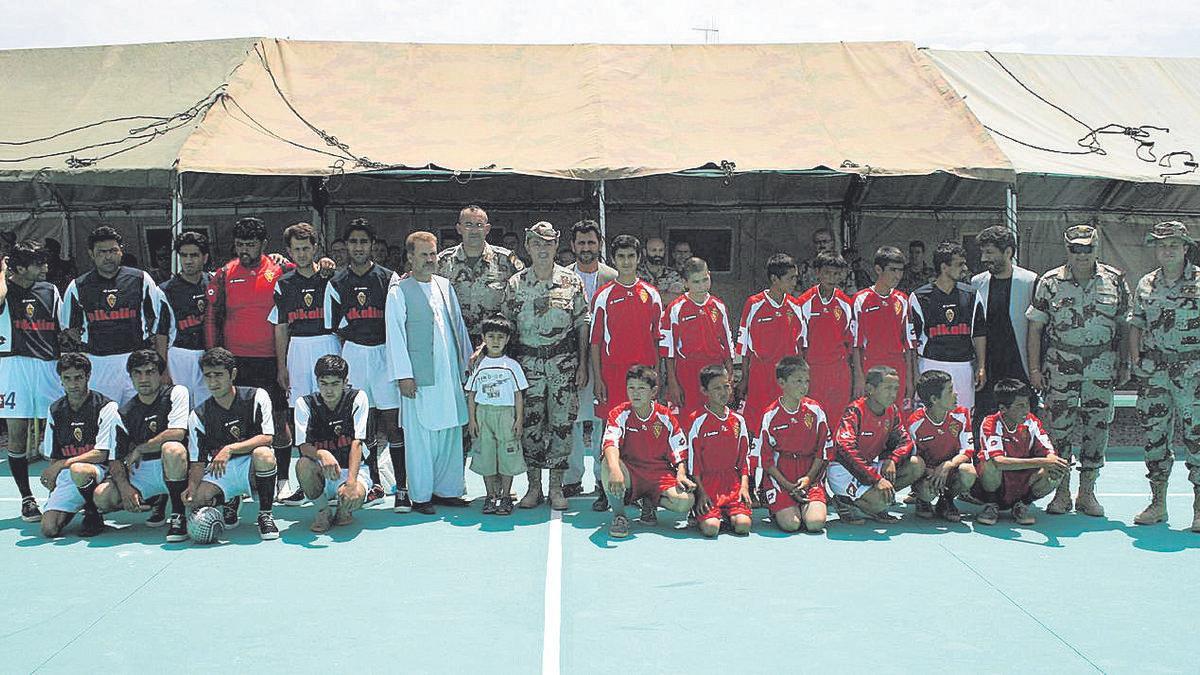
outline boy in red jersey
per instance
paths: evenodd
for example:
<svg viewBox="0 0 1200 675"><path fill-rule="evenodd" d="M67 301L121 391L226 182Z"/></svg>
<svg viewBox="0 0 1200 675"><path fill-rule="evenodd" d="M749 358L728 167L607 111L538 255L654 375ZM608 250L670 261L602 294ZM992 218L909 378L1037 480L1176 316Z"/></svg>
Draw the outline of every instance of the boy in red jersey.
<svg viewBox="0 0 1200 675"><path fill-rule="evenodd" d="M1070 470L1069 462L1055 453L1051 442L1040 421L1030 410L1032 393L1028 385L1014 379L1004 379L996 383L994 390L999 411L986 417L981 424L981 451L979 459L979 478L972 493L985 504L975 522L989 526L997 521L999 510L1011 508L1013 520L1019 525L1033 525L1037 520L1027 511L1031 503L1055 490L1058 484Z"/></svg>
<svg viewBox="0 0 1200 675"><path fill-rule="evenodd" d="M854 342L853 325L853 313L851 301L836 285L845 275L849 265L841 256L833 252L823 252L818 255L814 263L819 283L802 293L797 301L802 324L801 344L805 360L809 366L811 387L808 391L808 396L822 406L827 415L839 419L850 399L852 389L851 380L853 369L862 365L856 362L861 353L851 348Z"/></svg>
<svg viewBox="0 0 1200 675"><path fill-rule="evenodd" d="M776 379L782 391L781 397L764 412L756 450L768 478L764 482L766 504L779 528L786 532L796 532L802 527L809 532L819 532L824 528L827 516L827 497L824 485L824 475L827 464L834 457L832 437L825 412L817 402L806 395L810 385L810 368L802 358L793 356L782 358L776 367Z"/></svg>
<svg viewBox="0 0 1200 675"><path fill-rule="evenodd" d="M710 294L711 277L707 263L703 259L692 257L683 264L687 292L670 303L662 314L661 335L662 353L666 360L667 400L678 407L680 419L686 420L703 407L706 397L701 387L699 374L704 367L711 365L723 365L728 374L732 372L732 342L727 311L723 302Z"/></svg>
<svg viewBox="0 0 1200 675"><path fill-rule="evenodd" d="M695 483L687 476L687 446L686 439L676 419L665 406L654 402L658 389L657 372L648 366L634 365L627 372L626 392L629 400L614 407L609 414L602 444L601 479L614 512L609 531L611 537L626 537L629 533L630 522L626 512L627 504L643 499L643 521L654 520L658 506L680 514L686 513L693 507Z"/></svg>
<svg viewBox="0 0 1200 675"><path fill-rule="evenodd" d="M908 419L909 434L913 441L916 455L925 463L925 474L914 483L913 492L916 497L916 516L929 519L936 515L948 521L959 523L961 516L954 503L955 497L967 493L975 483L977 475L973 463L976 455L969 410L958 405L952 375L942 370L930 370L921 374L916 383L917 393L926 407L915 411ZM936 509L931 503L938 498Z"/></svg>
<svg viewBox="0 0 1200 675"><path fill-rule="evenodd" d="M865 390L864 373L879 365L887 366L895 370L899 381L895 403L900 406L906 398L912 398L912 381L909 377L913 346L907 294L895 288L903 276L906 263L904 255L896 247L884 246L875 253L874 266L877 277L875 284L853 295L854 325L854 348L858 355L854 381L854 397L862 396Z"/></svg>
<svg viewBox="0 0 1200 675"><path fill-rule="evenodd" d="M736 534L749 534L752 521L749 487L749 464L750 442L744 418L727 407L732 395L729 373L723 365L710 365L703 368L698 375L699 384L707 399L705 406L691 417L687 431L689 469L697 484L696 499L697 522L701 532L708 537L717 537L723 520L727 520Z"/></svg>
<svg viewBox="0 0 1200 675"><path fill-rule="evenodd" d="M591 360L597 418L607 419L609 413L616 405L625 401L625 376L632 365L644 365L656 369L659 355L659 329L663 308L661 298L656 288L636 276L642 246L635 236L622 234L612 240L611 262L619 274L616 279L600 287L592 300L591 333Z"/></svg>
<svg viewBox="0 0 1200 675"><path fill-rule="evenodd" d="M886 512L894 499L896 491L911 484L924 474L924 462L913 454L912 442L895 403L900 384L896 371L888 366L875 366L868 371L866 378L867 395L852 402L846 409L835 436L836 461L828 467L828 485L842 506L854 506L879 522L894 522L900 519ZM856 524L863 521L850 515L850 509L839 509L840 518Z"/></svg>
<svg viewBox="0 0 1200 675"><path fill-rule="evenodd" d="M750 432L756 437L763 410L779 397L780 390L775 377L775 367L782 357L800 355L801 318L793 295L798 271L794 259L787 254L777 253L767 260L767 269L770 287L748 298L743 309L738 338L738 349L741 356L742 377L738 385L738 399L743 402L742 414L752 425Z"/></svg>

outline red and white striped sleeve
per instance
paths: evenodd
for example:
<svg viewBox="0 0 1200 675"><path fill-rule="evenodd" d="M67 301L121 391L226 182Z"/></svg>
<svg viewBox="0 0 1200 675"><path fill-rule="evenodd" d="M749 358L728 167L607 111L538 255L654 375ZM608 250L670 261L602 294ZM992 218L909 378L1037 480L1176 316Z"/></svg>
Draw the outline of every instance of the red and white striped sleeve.
<svg viewBox="0 0 1200 675"><path fill-rule="evenodd" d="M670 460L673 465L676 465L687 462L689 457L688 448L688 441L676 417L672 414L664 409L658 413L659 416L665 427L670 430L669 442L670 450Z"/></svg>
<svg viewBox="0 0 1200 675"><path fill-rule="evenodd" d="M753 352L754 348L752 342L749 328L752 324L753 319L763 301L762 299L755 300L755 296L751 296L746 302L743 311L737 341L738 351L739 355L744 357Z"/></svg>
<svg viewBox="0 0 1200 675"><path fill-rule="evenodd" d="M770 427L779 409L777 405L770 405L762 416L759 435L753 449L753 454L764 471L768 468L775 465L774 449L777 444L776 440L770 433Z"/></svg>
<svg viewBox="0 0 1200 675"><path fill-rule="evenodd" d="M613 448L619 452L622 443L624 439L626 428L626 424L630 414L629 406L621 405L614 408L610 411L603 435L602 446L602 452L609 448Z"/></svg>
<svg viewBox="0 0 1200 675"><path fill-rule="evenodd" d="M697 477L702 469L700 465L700 458L701 454L699 450L701 428L708 414L702 410L692 415L688 428L686 437L688 450L687 464L688 468L688 473Z"/></svg>
<svg viewBox="0 0 1200 675"><path fill-rule="evenodd" d="M982 422L980 431L981 439L981 450L984 460L989 460L1005 455L1002 423L1000 419L1000 413L987 416Z"/></svg>
<svg viewBox="0 0 1200 675"><path fill-rule="evenodd" d="M965 455L969 461L974 461L976 453L971 420L969 411L966 408L960 407L951 412L952 417L960 423L961 427L959 434L959 453Z"/></svg>
<svg viewBox="0 0 1200 675"><path fill-rule="evenodd" d="M727 359L732 359L734 353L734 349L727 307L722 301L714 296L709 297L720 314L723 342L722 346Z"/></svg>
<svg viewBox="0 0 1200 675"><path fill-rule="evenodd" d="M609 332L606 319L607 311L606 306L615 282L609 282L600 288L593 299L592 304L591 329L590 343L607 347L611 336ZM603 351L607 354L607 348Z"/></svg>
<svg viewBox="0 0 1200 675"><path fill-rule="evenodd" d="M735 412L731 412L737 421L739 437L738 442L738 461L737 468L741 476L748 476L750 472L751 460L751 445L746 423L744 417Z"/></svg>
<svg viewBox="0 0 1200 675"><path fill-rule="evenodd" d="M1039 418L1029 412L1025 422L1030 434L1030 456L1044 457L1055 452L1054 447Z"/></svg>

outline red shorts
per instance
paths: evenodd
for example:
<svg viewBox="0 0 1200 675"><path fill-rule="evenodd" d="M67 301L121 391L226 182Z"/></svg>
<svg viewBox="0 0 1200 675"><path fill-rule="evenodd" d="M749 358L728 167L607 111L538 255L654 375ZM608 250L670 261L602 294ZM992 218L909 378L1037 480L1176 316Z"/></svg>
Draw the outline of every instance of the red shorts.
<svg viewBox="0 0 1200 675"><path fill-rule="evenodd" d="M627 502L631 503L646 497L652 498L656 503L664 492L678 485L678 481L674 472L664 470L660 468L642 468L628 465L630 483L626 495Z"/></svg>
<svg viewBox="0 0 1200 675"><path fill-rule="evenodd" d="M820 404L826 415L831 429L836 429L844 411L851 399L851 379L849 369L845 361L828 365L810 364L810 389L808 396Z"/></svg>
<svg viewBox="0 0 1200 675"><path fill-rule="evenodd" d="M1010 508L1019 501L1031 502L1031 484L1037 472L1037 468L1024 470L1010 471L1003 472L1001 485L995 492L988 492L982 489L982 482L976 482L970 491L974 497L985 503L995 503L1002 509Z"/></svg>
<svg viewBox="0 0 1200 675"><path fill-rule="evenodd" d="M735 515L753 516L750 507L738 498L739 488L717 492L709 492L706 486L706 491L713 504L707 512L698 515L697 521L701 522L711 519L730 519Z"/></svg>
<svg viewBox="0 0 1200 675"><path fill-rule="evenodd" d="M780 487L774 478L770 478L766 492L766 501L769 511L773 514L788 508L801 506L792 496ZM818 484L810 486L807 491L807 501L814 502L827 503L827 494L823 484L819 482Z"/></svg>

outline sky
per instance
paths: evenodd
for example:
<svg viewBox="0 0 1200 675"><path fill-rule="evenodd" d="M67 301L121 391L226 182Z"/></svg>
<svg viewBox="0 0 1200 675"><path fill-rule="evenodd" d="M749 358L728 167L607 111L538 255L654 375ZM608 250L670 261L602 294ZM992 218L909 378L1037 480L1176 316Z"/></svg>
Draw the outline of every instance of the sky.
<svg viewBox="0 0 1200 675"><path fill-rule="evenodd" d="M819 0L786 2L779 0L393 0L287 0L160 0L154 3L135 0L0 0L0 49L193 40L253 36L314 40L461 43L753 43L905 40L930 48L1042 53L1159 56L1200 56L1200 3L1175 1L1079 0Z"/></svg>

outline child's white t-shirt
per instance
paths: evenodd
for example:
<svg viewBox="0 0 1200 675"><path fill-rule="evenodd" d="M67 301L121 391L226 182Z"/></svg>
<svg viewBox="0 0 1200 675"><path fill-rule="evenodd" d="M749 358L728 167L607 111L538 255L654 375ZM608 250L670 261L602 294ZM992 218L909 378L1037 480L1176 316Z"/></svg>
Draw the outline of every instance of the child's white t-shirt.
<svg viewBox="0 0 1200 675"><path fill-rule="evenodd" d="M524 390L529 386L521 366L510 357L504 356L497 358L485 356L477 365L465 385L465 389L475 393L474 400L477 405L515 406L515 391Z"/></svg>

